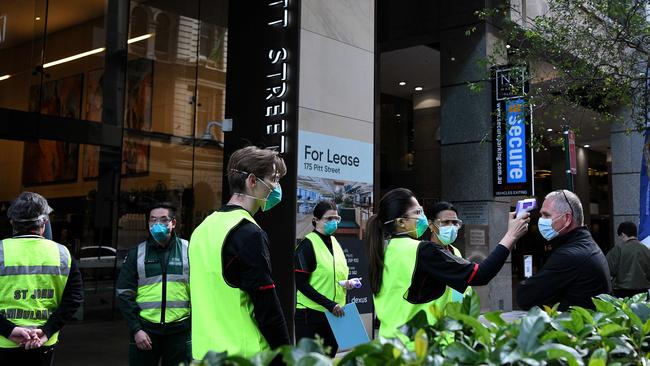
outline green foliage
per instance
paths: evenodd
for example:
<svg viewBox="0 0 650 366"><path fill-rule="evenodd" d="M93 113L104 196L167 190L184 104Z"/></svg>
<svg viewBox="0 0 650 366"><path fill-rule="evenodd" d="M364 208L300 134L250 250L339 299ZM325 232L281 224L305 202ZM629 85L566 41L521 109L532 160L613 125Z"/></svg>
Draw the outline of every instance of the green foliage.
<svg viewBox="0 0 650 366"><path fill-rule="evenodd" d="M409 348L395 340L377 339L353 348L340 359L331 359L325 356L321 340L302 339L297 346L286 346L274 351L265 351L249 359L211 352L201 361L192 364L209 366L222 365L268 366L274 358L279 357L288 365L308 366L405 365L431 365L435 366L454 365L569 365L573 366L634 365L650 365L650 307L644 294L627 299L619 299L605 294L593 299L596 311L575 307L565 312L559 312L556 307L534 308L521 318L512 322L505 322L498 312L485 313L479 320L480 301L474 291L470 296L465 297L463 303L449 303L446 307L429 309L439 315L438 321L432 325L426 323L426 314L422 312L404 326L414 343Z"/></svg>
<svg viewBox="0 0 650 366"><path fill-rule="evenodd" d="M544 0L539 14L534 12L535 7L521 8L522 1L506 0L499 6L475 12L478 18L496 26L500 42L496 42L491 55L479 61L479 68L485 71L485 80L490 79L489 66L506 64L526 66L531 87L528 97L535 110L537 131L540 136L549 135L539 121L558 120L574 128L584 125L627 121L630 130L644 130L650 109L650 99L648 63L650 58L650 24L646 14L650 6L650 0ZM574 109L584 107L599 113L583 113L579 120L565 120L564 110ZM556 144L557 135L535 141L538 147ZM470 37L483 29L473 24L465 32ZM480 91L477 83L470 83L469 90Z"/></svg>

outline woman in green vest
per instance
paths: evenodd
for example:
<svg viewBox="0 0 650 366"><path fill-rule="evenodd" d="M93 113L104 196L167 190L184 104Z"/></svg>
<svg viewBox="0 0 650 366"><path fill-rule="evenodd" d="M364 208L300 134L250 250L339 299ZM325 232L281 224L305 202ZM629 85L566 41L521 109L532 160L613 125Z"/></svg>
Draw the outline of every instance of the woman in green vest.
<svg viewBox="0 0 650 366"><path fill-rule="evenodd" d="M355 282L359 285L358 279L348 281L349 272L345 255L339 243L333 235L342 219L338 214L336 205L330 201L321 201L314 208L312 222L314 230L305 237L297 246L294 257L297 294L297 300L295 316L295 324L296 340L303 338L315 338L317 334L323 339L325 346L330 348L330 356L334 356L338 349L338 345L333 334L325 315L326 310L339 317L344 315L343 307L346 300L346 290L354 287Z"/></svg>
<svg viewBox="0 0 650 366"><path fill-rule="evenodd" d="M479 286L487 284L500 270L517 240L527 232L529 219L528 213L517 220L511 212L507 232L489 256L482 263L473 263L456 256L434 242L417 240L426 230L429 224L421 206L411 191L401 188L389 191L381 200L377 212L367 222L367 242L369 253L369 273L377 317L380 322L379 336L386 338L397 338L409 347L413 344L399 329L421 310L425 311L431 324L435 323L435 319L428 309L433 302L444 294L448 286L463 294L469 285Z"/></svg>
<svg viewBox="0 0 650 366"><path fill-rule="evenodd" d="M462 227L463 223L459 218L457 209L451 203L444 201L440 201L428 209L425 208L425 212L430 219L431 241L439 245L453 254L458 257L462 257L460 250L452 245L456 240L459 231ZM445 303L451 301L458 302L462 302L464 294L470 294L472 290L469 286L465 293L461 293L448 286L444 295L439 300L439 305L443 305L443 299Z"/></svg>

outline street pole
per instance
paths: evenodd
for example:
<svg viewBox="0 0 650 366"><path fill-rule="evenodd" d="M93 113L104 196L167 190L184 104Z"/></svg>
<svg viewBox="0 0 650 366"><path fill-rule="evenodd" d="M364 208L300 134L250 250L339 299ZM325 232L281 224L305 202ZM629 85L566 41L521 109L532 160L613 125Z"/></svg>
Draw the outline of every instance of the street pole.
<svg viewBox="0 0 650 366"><path fill-rule="evenodd" d="M574 192L574 185L572 168L571 163L571 155L570 128L567 124L563 128L564 143L565 159L565 172L567 183L567 190ZM572 148L575 149L575 147Z"/></svg>

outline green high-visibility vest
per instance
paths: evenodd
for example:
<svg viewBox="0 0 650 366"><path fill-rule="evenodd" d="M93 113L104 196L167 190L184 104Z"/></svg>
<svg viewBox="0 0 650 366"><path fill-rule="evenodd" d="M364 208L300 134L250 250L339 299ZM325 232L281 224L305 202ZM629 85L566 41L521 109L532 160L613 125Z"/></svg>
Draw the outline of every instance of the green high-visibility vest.
<svg viewBox="0 0 650 366"><path fill-rule="evenodd" d="M168 262L165 275L162 274L162 264L158 255L149 249L146 241L139 244L137 251L137 259L138 287L135 301L141 309L140 317L152 323L170 323L183 320L190 316L189 272L188 249L188 241L178 238L170 242Z"/></svg>
<svg viewBox="0 0 650 366"><path fill-rule="evenodd" d="M39 237L25 237L19 238L7 239L0 241L0 314L18 326L38 328L44 325L49 317L60 305L63 292L67 282L71 265L71 257L67 248L55 242ZM17 348L19 345L4 337L0 336L0 348ZM45 344L47 347L58 342L58 332L53 334Z"/></svg>
<svg viewBox="0 0 650 366"><path fill-rule="evenodd" d="M316 261L316 269L310 274L309 284L318 292L327 298L334 301L341 306L345 305L346 297L346 290L337 283L340 281L348 279L349 271L345 255L340 245L333 235L331 236L332 246L332 252L331 254L326 245L320 237L313 232L308 234L305 238L311 241ZM324 307L313 301L299 291L297 291L297 308L302 309L307 308L323 312L327 311Z"/></svg>
<svg viewBox="0 0 650 366"><path fill-rule="evenodd" d="M229 285L224 278L222 262L222 249L226 238L230 231L244 220L257 224L250 214L245 209L238 209L226 212L218 211L208 216L192 233L189 246L190 282L192 309L192 354L194 359L202 359L208 351L226 352L230 355L249 357L270 347L256 324L253 313L253 305L249 295L245 291Z"/></svg>
<svg viewBox="0 0 650 366"><path fill-rule="evenodd" d="M416 268L417 252L420 241L409 238L402 237L391 239L386 247L381 287L379 293L373 297L377 316L380 322L379 336L386 338L397 338L409 347L412 343L409 339L399 328L408 322L421 310L425 311L429 324L434 324L435 319L429 308L435 302L438 306L442 306L451 300L451 291L447 290L440 298L426 303L414 304L407 301L408 290L411 285L411 281Z"/></svg>

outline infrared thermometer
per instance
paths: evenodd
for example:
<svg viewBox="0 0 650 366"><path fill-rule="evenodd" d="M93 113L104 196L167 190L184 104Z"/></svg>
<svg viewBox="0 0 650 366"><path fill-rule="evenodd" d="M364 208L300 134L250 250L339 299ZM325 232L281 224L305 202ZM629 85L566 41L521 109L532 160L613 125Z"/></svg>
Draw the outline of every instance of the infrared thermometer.
<svg viewBox="0 0 650 366"><path fill-rule="evenodd" d="M524 213L532 211L532 210L537 208L536 200L535 198L531 198L529 199L519 200L517 203L515 211L516 218L520 218Z"/></svg>

